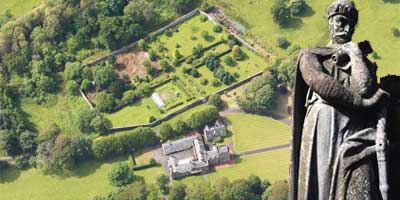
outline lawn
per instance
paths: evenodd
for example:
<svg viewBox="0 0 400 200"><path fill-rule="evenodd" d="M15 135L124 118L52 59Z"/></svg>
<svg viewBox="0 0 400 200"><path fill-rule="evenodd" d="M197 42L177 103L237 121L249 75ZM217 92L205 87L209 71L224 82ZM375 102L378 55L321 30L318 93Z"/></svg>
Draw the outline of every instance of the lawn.
<svg viewBox="0 0 400 200"><path fill-rule="evenodd" d="M153 117L159 118L163 115L162 114L155 103L154 103L150 97L147 97L142 99L137 102L124 107L124 108L118 111L111 114L104 114L104 115L107 119L111 121L112 125L112 127L117 127L131 125L141 124L145 124L149 123L148 118L151 116L155 116Z"/></svg>
<svg viewBox="0 0 400 200"><path fill-rule="evenodd" d="M43 133L47 129L51 123L55 123L59 126L63 133L71 135L75 134L80 133L79 129L74 125L77 118L78 112L82 109L88 106L84 101L81 96L69 96L64 93L65 92L61 92L56 95L49 95L51 100L45 105L40 105L36 103L29 99L22 99L21 106L23 111L27 114L29 121L33 123L36 129L38 129L39 133Z"/></svg>
<svg viewBox="0 0 400 200"><path fill-rule="evenodd" d="M229 122L232 127L233 132L234 148L235 152L240 152L258 149L261 148L285 144L289 144L290 136L289 126L280 122L267 117L249 114L239 113L233 114L226 114L225 116Z"/></svg>
<svg viewBox="0 0 400 200"><path fill-rule="evenodd" d="M276 41L280 37L285 37L293 44L299 45L303 48L309 48L317 46L325 46L329 41L329 35L327 21L325 14L326 7L334 0L327 1L311 0L306 1L312 9L308 9L305 17L292 21L288 28L281 29L273 22L270 10L273 4L273 0L258 1L250 0L214 0L216 4L222 7L225 12L233 18L244 23L243 24L247 26L249 34L255 36L262 44L267 49L272 49L273 55L278 56L287 55L286 51L279 48ZM394 27L400 28L400 18L397 16L400 11L400 4L390 3L383 3L382 1L370 0L354 0L360 12L359 23L356 30L354 41L369 40L381 59L375 60L380 67L378 73L380 76L388 74L400 74L400 66L396 66L400 53L400 38L395 38L390 30Z"/></svg>
<svg viewBox="0 0 400 200"><path fill-rule="evenodd" d="M201 182L207 179L213 184L218 177L227 177L232 181L238 179L247 178L250 174L254 174L258 176L262 179L267 179L273 182L279 180L284 180L289 178L289 160L290 152L288 148L279 150L252 155L239 157L235 164L230 166L220 166L216 168L216 171L204 176L193 176L187 177L178 181L187 184L191 184L195 182Z"/></svg>
<svg viewBox="0 0 400 200"><path fill-rule="evenodd" d="M158 37L157 41L150 44L153 49L157 49L157 44L163 44L167 49L167 55L172 57L172 51L176 48L177 43L180 47L178 49L183 56L187 56L192 54L192 50L195 45L200 44L204 47L209 46L219 40L223 36L228 36L224 33L217 33L213 32L213 24L209 21L201 22L199 14L191 19L184 22L177 27L178 32L173 32L172 36L168 36L164 34ZM201 35L201 31L208 31L210 40L205 40ZM193 35L196 39L190 39Z"/></svg>
<svg viewBox="0 0 400 200"><path fill-rule="evenodd" d="M98 195L104 195L114 190L114 187L109 184L107 176L112 167L113 163L124 161L127 161L128 157L119 157L104 163L96 161L88 161L80 166L74 173L72 177L63 178L54 176L44 175L38 169L31 169L18 172L17 170L13 169L6 171L4 182L0 181L0 189L1 199L18 200L89 200ZM163 167L155 167L135 172L135 175L144 178L145 182L148 183L154 182L156 177L164 172ZM136 159L141 160L140 156Z"/></svg>
<svg viewBox="0 0 400 200"><path fill-rule="evenodd" d="M281 180L284 179L288 179L289 175L289 170L290 152L288 148L279 150L246 156L241 157L237 159L237 163L231 166L225 166L217 167L216 172L208 175L209 181L213 182L219 177L225 176L232 180L243 178L247 178L252 173L258 176L262 179L267 179L271 181Z"/></svg>
<svg viewBox="0 0 400 200"><path fill-rule="evenodd" d="M20 16L28 12L33 8L40 4L41 0L0 0L0 15L8 9L10 9L13 15L16 16Z"/></svg>

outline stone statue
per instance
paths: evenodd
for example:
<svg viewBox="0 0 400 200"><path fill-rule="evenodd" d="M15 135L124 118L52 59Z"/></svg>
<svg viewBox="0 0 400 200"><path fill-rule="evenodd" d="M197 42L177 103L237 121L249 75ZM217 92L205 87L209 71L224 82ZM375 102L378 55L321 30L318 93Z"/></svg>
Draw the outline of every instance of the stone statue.
<svg viewBox="0 0 400 200"><path fill-rule="evenodd" d="M386 112L390 94L379 88L376 75L377 65L368 60L367 56L373 52L369 42L353 43L352 38L358 19L358 11L353 3L346 0L338 0L329 6L327 12L331 37L330 43L325 47L301 50L298 60L293 104L293 129L291 145L290 190L290 199L295 200L325 200L348 199L352 200L377 199L388 200L389 188L387 176L387 151Z"/></svg>

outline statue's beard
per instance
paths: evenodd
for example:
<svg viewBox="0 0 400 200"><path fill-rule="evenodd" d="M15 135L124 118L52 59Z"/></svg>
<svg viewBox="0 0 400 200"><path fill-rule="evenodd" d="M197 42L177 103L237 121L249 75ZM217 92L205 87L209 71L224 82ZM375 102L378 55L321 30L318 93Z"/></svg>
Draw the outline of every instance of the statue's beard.
<svg viewBox="0 0 400 200"><path fill-rule="evenodd" d="M352 39L352 35L351 33L346 31L341 31L343 32L334 32L332 35L332 39L335 43L342 44L350 42Z"/></svg>

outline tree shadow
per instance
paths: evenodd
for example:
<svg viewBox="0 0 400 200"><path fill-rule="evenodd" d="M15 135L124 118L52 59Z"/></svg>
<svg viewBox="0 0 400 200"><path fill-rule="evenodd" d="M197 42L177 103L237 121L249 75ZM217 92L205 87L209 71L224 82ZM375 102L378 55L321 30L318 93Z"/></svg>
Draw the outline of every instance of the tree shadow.
<svg viewBox="0 0 400 200"><path fill-rule="evenodd" d="M75 168L77 169L72 170L72 172L70 176L64 176L61 178L67 178L71 176L74 177L78 177L80 178L85 177L94 173L104 164L111 164L113 163L126 161L128 159L127 156L121 156L114 158L104 161L91 160L85 161L80 164Z"/></svg>
<svg viewBox="0 0 400 200"><path fill-rule="evenodd" d="M300 14L300 17L310 17L314 15L315 13L315 12L311 6L307 5L306 5L303 12Z"/></svg>
<svg viewBox="0 0 400 200"><path fill-rule="evenodd" d="M288 20L287 23L280 27L283 29L297 29L303 26L303 22L301 18L292 18Z"/></svg>
<svg viewBox="0 0 400 200"><path fill-rule="evenodd" d="M10 167L6 169L5 170L0 172L0 183L10 183L16 180L20 177L21 171L17 169L14 167Z"/></svg>
<svg viewBox="0 0 400 200"><path fill-rule="evenodd" d="M384 3L388 3L395 4L400 3L400 0L383 0Z"/></svg>

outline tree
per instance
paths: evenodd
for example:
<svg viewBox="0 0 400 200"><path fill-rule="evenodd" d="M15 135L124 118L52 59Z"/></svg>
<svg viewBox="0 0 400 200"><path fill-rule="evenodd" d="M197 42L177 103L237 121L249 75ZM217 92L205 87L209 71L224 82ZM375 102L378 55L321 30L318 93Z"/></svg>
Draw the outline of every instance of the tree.
<svg viewBox="0 0 400 200"><path fill-rule="evenodd" d="M284 37L279 37L277 40L277 44L280 48L285 49L286 49L292 44Z"/></svg>
<svg viewBox="0 0 400 200"><path fill-rule="evenodd" d="M66 85L66 89L68 93L68 94L73 95L78 95L79 93L79 86L75 81L71 80L67 82Z"/></svg>
<svg viewBox="0 0 400 200"><path fill-rule="evenodd" d="M137 181L125 186L117 189L109 195L108 196L107 200L146 200L146 196L148 195L148 190L147 192L146 184L141 181Z"/></svg>
<svg viewBox="0 0 400 200"><path fill-rule="evenodd" d="M115 72L112 66L107 65L105 66L100 66L96 67L95 71L94 80L97 86L98 86L102 89L107 89L111 84L113 82L117 80L117 77Z"/></svg>
<svg viewBox="0 0 400 200"><path fill-rule="evenodd" d="M265 193L267 194L263 194L263 199L272 200L288 200L289 187L287 181L277 181L270 187L268 189Z"/></svg>
<svg viewBox="0 0 400 200"><path fill-rule="evenodd" d="M393 36L398 37L400 37L400 30L399 29L394 27L393 29L392 27L392 30Z"/></svg>
<svg viewBox="0 0 400 200"><path fill-rule="evenodd" d="M151 183L148 187L149 194L148 195L146 200L160 200L160 197L159 190L156 185L152 184Z"/></svg>
<svg viewBox="0 0 400 200"><path fill-rule="evenodd" d="M92 120L97 116L96 112L87 107L84 107L86 108L80 110L78 113L78 117L75 123L79 130L84 133L89 133L94 131L94 129L91 124L92 124Z"/></svg>
<svg viewBox="0 0 400 200"><path fill-rule="evenodd" d="M195 6L197 2L196 0L174 0L175 4L174 6L179 13L183 13L188 12L191 8Z"/></svg>
<svg viewBox="0 0 400 200"><path fill-rule="evenodd" d="M196 58L200 57L203 50L203 46L201 44L197 44L197 45L193 47L192 51L192 55Z"/></svg>
<svg viewBox="0 0 400 200"><path fill-rule="evenodd" d="M87 79L84 79L81 83L80 88L82 91L86 91L90 89L92 86L91 81Z"/></svg>
<svg viewBox="0 0 400 200"><path fill-rule="evenodd" d="M201 182L203 183L195 183L191 185L186 189L187 193L186 198L192 200L217 200L219 199L217 193L211 188L210 184L206 182Z"/></svg>
<svg viewBox="0 0 400 200"><path fill-rule="evenodd" d="M157 176L156 180L156 184L158 187L161 193L161 194L166 195L168 194L170 189L169 184L169 178L164 174L160 174L162 175Z"/></svg>
<svg viewBox="0 0 400 200"><path fill-rule="evenodd" d="M240 61L244 59L245 57L244 53L242 51L239 46L235 45L234 47L233 45L232 52L233 58L238 61Z"/></svg>
<svg viewBox="0 0 400 200"><path fill-rule="evenodd" d="M176 47L173 52L173 56L174 58L179 59L183 57L180 52Z"/></svg>
<svg viewBox="0 0 400 200"><path fill-rule="evenodd" d="M292 16L300 16L304 11L307 5L306 4L305 0L290 0L290 2L288 4L288 8L291 15Z"/></svg>
<svg viewBox="0 0 400 200"><path fill-rule="evenodd" d="M209 104L214 106L218 108L220 110L224 108L224 103L219 94L213 94L215 95L211 95L209 98L208 102Z"/></svg>
<svg viewBox="0 0 400 200"><path fill-rule="evenodd" d="M285 1L279 0L275 0L273 6L272 5L271 11L273 18L274 22L278 24L279 26L283 26L287 24L290 18L290 12L286 5Z"/></svg>
<svg viewBox="0 0 400 200"><path fill-rule="evenodd" d="M176 134L172 127L169 123L163 123L160 128L159 133L160 131L160 139L163 141L165 141L175 136Z"/></svg>
<svg viewBox="0 0 400 200"><path fill-rule="evenodd" d="M21 133L19 137L19 141L21 148L22 152L32 154L36 151L37 145L36 141L37 135L37 133L29 131L25 131Z"/></svg>
<svg viewBox="0 0 400 200"><path fill-rule="evenodd" d="M235 62L231 56L226 56L224 60L224 63L228 65L229 66L234 66L235 64Z"/></svg>
<svg viewBox="0 0 400 200"><path fill-rule="evenodd" d="M20 153L20 149L17 136L14 131L8 130L0 130L0 150L6 151L5 152L9 155L16 155Z"/></svg>
<svg viewBox="0 0 400 200"><path fill-rule="evenodd" d="M163 71L165 72L169 72L171 69L171 67L167 59L162 59L160 62L160 66Z"/></svg>
<svg viewBox="0 0 400 200"><path fill-rule="evenodd" d="M90 122L90 126L94 129L93 130L101 134L103 134L107 132L108 131L104 123L105 123L101 117L99 116L94 117Z"/></svg>
<svg viewBox="0 0 400 200"><path fill-rule="evenodd" d="M262 112L269 111L275 108L277 99L277 94L276 89L274 86L274 82L273 78L267 75L253 79L249 86L245 88L245 96L238 97L236 100L239 106L243 109L248 112L257 112L261 111Z"/></svg>
<svg viewBox="0 0 400 200"><path fill-rule="evenodd" d="M197 78L200 77L200 73L198 72L197 68L192 68L191 72L190 73L193 77Z"/></svg>
<svg viewBox="0 0 400 200"><path fill-rule="evenodd" d="M217 33L218 33L222 32L223 29L222 28L220 25L214 25L213 27L213 31Z"/></svg>
<svg viewBox="0 0 400 200"><path fill-rule="evenodd" d="M185 199L186 195L186 185L185 185L182 183L177 183L172 186L172 187L169 194L169 200L181 200Z"/></svg>
<svg viewBox="0 0 400 200"><path fill-rule="evenodd" d="M140 39L137 44L137 48L141 50L145 50L146 48L146 41L144 39Z"/></svg>
<svg viewBox="0 0 400 200"><path fill-rule="evenodd" d="M208 31L203 31L202 30L201 35L203 38L203 39L208 40L210 36L209 35Z"/></svg>
<svg viewBox="0 0 400 200"><path fill-rule="evenodd" d="M250 174L250 175L247 180L249 184L251 192L258 195L261 195L264 191L262 187L262 183L260 178L257 176L253 174Z"/></svg>
<svg viewBox="0 0 400 200"><path fill-rule="evenodd" d="M67 80L74 80L79 82L82 78L81 76L82 74L82 68L81 63L77 62L72 62L74 63L68 62L65 66L64 75Z"/></svg>
<svg viewBox="0 0 400 200"><path fill-rule="evenodd" d="M115 101L114 96L108 93L104 92L101 92L97 94L95 98L96 106L99 110L99 111L106 112L110 112L114 109L115 105Z"/></svg>
<svg viewBox="0 0 400 200"><path fill-rule="evenodd" d="M218 177L215 182L214 186L215 190L220 198L221 199L228 199L229 193L229 192L231 185L230 181L226 177L222 176L224 177Z"/></svg>
<svg viewBox="0 0 400 200"><path fill-rule="evenodd" d="M127 185L131 183L132 183L134 178L131 170L129 166L126 162L120 162L115 164L114 164L111 170L108 174L108 179L111 185L114 186L119 187Z"/></svg>
<svg viewBox="0 0 400 200"><path fill-rule="evenodd" d="M189 132L190 129L187 124L183 121L179 119L175 122L173 129L174 127L175 132L179 135Z"/></svg>
<svg viewBox="0 0 400 200"><path fill-rule="evenodd" d="M231 186L229 190L229 194L230 198L228 199L237 200L243 200L256 199L256 195L255 194L251 192L251 189L249 184L246 180L242 179L238 179L240 180L236 180L231 183Z"/></svg>
<svg viewBox="0 0 400 200"><path fill-rule="evenodd" d="M125 91L122 98L122 102L125 104L133 103L134 102L140 98L139 94L136 91L132 90L127 90L129 91Z"/></svg>

